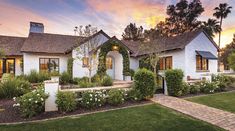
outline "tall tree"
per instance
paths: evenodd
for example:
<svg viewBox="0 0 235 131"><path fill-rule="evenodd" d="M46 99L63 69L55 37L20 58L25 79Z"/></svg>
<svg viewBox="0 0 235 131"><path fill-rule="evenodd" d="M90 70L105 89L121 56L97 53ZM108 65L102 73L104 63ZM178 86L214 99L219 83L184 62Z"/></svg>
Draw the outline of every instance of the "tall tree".
<svg viewBox="0 0 235 131"><path fill-rule="evenodd" d="M220 26L218 21L214 19L209 19L206 21L202 22L201 28L203 28L206 33L212 37L216 36L213 34L216 34L220 32L221 30Z"/></svg>
<svg viewBox="0 0 235 131"><path fill-rule="evenodd" d="M129 26L128 24L124 30L124 33L122 35L123 39L126 40L131 40L136 41L143 40L143 34L144 36L143 28L142 26L138 27L137 27L135 23L130 23Z"/></svg>
<svg viewBox="0 0 235 131"><path fill-rule="evenodd" d="M224 63L223 64L226 68L227 70L229 65L228 62L228 57L231 53L235 52L235 35L234 33L233 41L229 44L228 44L223 48L221 49L221 53L220 62Z"/></svg>
<svg viewBox="0 0 235 131"><path fill-rule="evenodd" d="M212 15L214 16L218 19L220 19L220 28L222 29L222 25L223 19L227 18L228 14L231 13L232 6L230 6L226 3L221 3L220 5L219 3L219 7L217 7L213 10L215 10L215 13ZM219 32L219 44L218 42L219 46L220 48L221 40L221 32L222 30Z"/></svg>
<svg viewBox="0 0 235 131"><path fill-rule="evenodd" d="M167 29L169 29L168 33L171 33L168 35L177 35L185 32L194 30L198 28L200 26L201 22L197 20L200 15L204 12L204 8L202 6L202 2L201 4L200 0L194 0L191 2L189 4L187 0L181 0L175 5L169 5L167 8L167 13L168 17L166 18L165 23L167 27Z"/></svg>
<svg viewBox="0 0 235 131"><path fill-rule="evenodd" d="M76 49L78 56L77 58L83 61L83 65L82 66L88 69L88 72L89 82L91 82L92 73L96 68L98 64L97 53L97 49L102 40L101 40L99 36L93 37L94 34L97 33L97 28L90 25L85 25L87 26L80 26L78 32L79 32L79 36L86 37L86 42L80 46L76 48Z"/></svg>

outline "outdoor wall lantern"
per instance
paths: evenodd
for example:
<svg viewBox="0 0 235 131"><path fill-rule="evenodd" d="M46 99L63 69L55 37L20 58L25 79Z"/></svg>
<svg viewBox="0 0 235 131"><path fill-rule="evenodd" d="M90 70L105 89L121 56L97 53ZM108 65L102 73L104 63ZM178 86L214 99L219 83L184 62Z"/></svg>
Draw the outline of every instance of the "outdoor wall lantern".
<svg viewBox="0 0 235 131"><path fill-rule="evenodd" d="M115 44L112 48L113 51L118 51L119 49L120 48L116 45Z"/></svg>

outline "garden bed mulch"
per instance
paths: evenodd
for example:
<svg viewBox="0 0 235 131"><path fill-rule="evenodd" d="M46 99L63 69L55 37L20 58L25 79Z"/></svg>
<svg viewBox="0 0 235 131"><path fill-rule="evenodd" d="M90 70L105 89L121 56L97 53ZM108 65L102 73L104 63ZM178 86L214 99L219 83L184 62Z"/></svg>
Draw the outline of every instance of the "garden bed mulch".
<svg viewBox="0 0 235 131"><path fill-rule="evenodd" d="M52 118L58 118L66 116L75 115L85 114L95 112L110 110L126 107L136 106L141 105L153 103L150 101L141 101L139 102L127 101L123 104L118 106L112 106L107 104L101 107L96 109L88 110L83 108L79 108L76 110L75 111L64 114L57 111L53 112L45 112L34 117L30 118L23 118L21 117L18 109L13 107L13 104L16 103L12 100L0 100L0 109L4 109L1 111L0 112L0 124L7 123L8 123L27 122L40 120L44 120Z"/></svg>

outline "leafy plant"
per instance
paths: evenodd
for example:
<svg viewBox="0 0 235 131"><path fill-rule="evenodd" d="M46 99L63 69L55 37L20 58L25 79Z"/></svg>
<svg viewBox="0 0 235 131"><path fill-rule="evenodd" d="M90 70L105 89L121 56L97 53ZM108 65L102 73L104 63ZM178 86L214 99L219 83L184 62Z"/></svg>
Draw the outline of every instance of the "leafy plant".
<svg viewBox="0 0 235 131"><path fill-rule="evenodd" d="M204 93L214 93L218 87L217 83L213 82L206 81L202 81L201 83L200 81L200 91Z"/></svg>
<svg viewBox="0 0 235 131"><path fill-rule="evenodd" d="M102 78L101 85L104 86L112 86L113 85L113 81L111 77L107 75L106 75Z"/></svg>
<svg viewBox="0 0 235 131"><path fill-rule="evenodd" d="M82 88L87 88L96 86L96 84L95 83L91 83L86 81L80 81L79 83L79 87Z"/></svg>
<svg viewBox="0 0 235 131"><path fill-rule="evenodd" d="M26 93L30 92L31 88L31 84L27 81L19 79L13 78L15 79L10 79L0 84L0 98L11 98L20 96Z"/></svg>
<svg viewBox="0 0 235 131"><path fill-rule="evenodd" d="M184 75L182 70L178 69L171 69L173 70L168 70L165 72L167 87L169 95L177 96L181 96L183 94L182 89L183 91L183 79Z"/></svg>
<svg viewBox="0 0 235 131"><path fill-rule="evenodd" d="M124 91L119 89L111 89L108 93L108 103L112 105L119 105L124 103Z"/></svg>
<svg viewBox="0 0 235 131"><path fill-rule="evenodd" d="M100 107L105 104L105 100L106 96L105 92L107 91L104 90L102 91L88 91L83 93L82 95L81 106L88 109L92 109L98 107Z"/></svg>
<svg viewBox="0 0 235 131"><path fill-rule="evenodd" d="M135 73L134 80L135 89L141 93L143 98L147 99L151 97L153 97L153 95L155 91L155 77L154 73L146 69L140 69Z"/></svg>
<svg viewBox="0 0 235 131"><path fill-rule="evenodd" d="M67 72L63 72L60 77L60 84L67 84L71 83L72 79L71 75Z"/></svg>
<svg viewBox="0 0 235 131"><path fill-rule="evenodd" d="M186 95L190 93L190 85L188 83L184 82L182 84L182 95Z"/></svg>
<svg viewBox="0 0 235 131"><path fill-rule="evenodd" d="M133 89L129 90L127 94L128 94L127 98L132 101L141 101L143 98L143 96L140 91L135 89L136 88L131 88Z"/></svg>
<svg viewBox="0 0 235 131"><path fill-rule="evenodd" d="M13 78L13 75L9 73L4 73L2 76L2 80L0 81L4 82L9 80Z"/></svg>
<svg viewBox="0 0 235 131"><path fill-rule="evenodd" d="M199 86L196 82L195 84L191 84L190 87L190 94L198 94L200 91L200 84Z"/></svg>
<svg viewBox="0 0 235 131"><path fill-rule="evenodd" d="M57 96L56 94L57 100L56 98L56 103L58 107L59 111L64 112L70 112L75 110L77 105L76 100L76 94L72 92L58 92Z"/></svg>
<svg viewBox="0 0 235 131"><path fill-rule="evenodd" d="M16 100L17 104L13 105L14 106L18 106L20 110L21 115L24 117L28 117L29 118L38 114L42 113L44 111L45 101L48 97L48 95L44 93L44 88L42 87L38 87L37 89L33 91L23 95L23 96L18 97Z"/></svg>

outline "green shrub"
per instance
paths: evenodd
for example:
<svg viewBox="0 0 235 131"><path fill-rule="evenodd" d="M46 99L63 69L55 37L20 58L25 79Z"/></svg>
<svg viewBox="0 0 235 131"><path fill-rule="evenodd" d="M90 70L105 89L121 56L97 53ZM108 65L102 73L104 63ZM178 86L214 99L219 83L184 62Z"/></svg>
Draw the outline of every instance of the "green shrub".
<svg viewBox="0 0 235 131"><path fill-rule="evenodd" d="M182 95L186 95L190 93L190 85L188 83L184 82L182 84Z"/></svg>
<svg viewBox="0 0 235 131"><path fill-rule="evenodd" d="M2 76L2 80L0 81L4 82L7 81L11 79L13 79L13 75L9 73L4 73Z"/></svg>
<svg viewBox="0 0 235 131"><path fill-rule="evenodd" d="M79 87L81 88L85 88L94 87L97 85L94 83L92 83L84 81L80 81L79 83Z"/></svg>
<svg viewBox="0 0 235 131"><path fill-rule="evenodd" d="M143 98L148 99L152 97L153 97L153 95L155 91L155 77L154 73L146 69L140 69L135 73L134 78L134 85L136 90L141 93Z"/></svg>
<svg viewBox="0 0 235 131"><path fill-rule="evenodd" d="M108 103L111 105L115 105L113 106L119 105L124 103L124 91L119 89L111 89L108 93Z"/></svg>
<svg viewBox="0 0 235 131"><path fill-rule="evenodd" d="M233 83L231 78L229 76L221 75L223 74L214 75L213 73L212 78L212 82L218 83L217 84L218 86L217 91L224 91L225 89L226 88L232 84Z"/></svg>
<svg viewBox="0 0 235 131"><path fill-rule="evenodd" d="M23 78L27 80L31 83L40 83L46 81L44 80L49 80L50 78L50 77L49 73L43 71L38 73L36 70L31 70L29 74L27 75L22 76L21 78Z"/></svg>
<svg viewBox="0 0 235 131"><path fill-rule="evenodd" d="M136 88L131 88L133 89L129 90L127 94L128 94L128 97L127 98L132 101L141 101L143 98L143 96L140 91L135 89Z"/></svg>
<svg viewBox="0 0 235 131"><path fill-rule="evenodd" d="M82 95L81 106L88 109L92 109L98 107L100 107L105 104L105 97L106 99L105 91L86 91L88 92L84 92Z"/></svg>
<svg viewBox="0 0 235 131"><path fill-rule="evenodd" d="M135 71L132 69L130 69L130 73L132 81L134 79Z"/></svg>
<svg viewBox="0 0 235 131"><path fill-rule="evenodd" d="M113 81L111 77L107 75L106 75L102 78L101 85L104 86L112 86L113 85Z"/></svg>
<svg viewBox="0 0 235 131"><path fill-rule="evenodd" d="M167 87L169 95L176 96L181 96L183 94L182 89L183 88L182 84L184 75L182 70L178 69L171 69L173 70L168 70L165 72Z"/></svg>
<svg viewBox="0 0 235 131"><path fill-rule="evenodd" d="M38 87L37 89L33 91L23 95L23 96L18 97L16 100L17 104L13 105L14 106L19 106L20 112L23 117L29 117L29 118L36 115L42 113L40 112L44 112L44 109L45 101L48 97L48 95L44 93L44 88L42 87Z"/></svg>
<svg viewBox="0 0 235 131"><path fill-rule="evenodd" d="M37 81L38 80L36 83L40 83L45 81L46 80L50 80L51 78L50 79L50 74L46 72L39 72L38 75Z"/></svg>
<svg viewBox="0 0 235 131"><path fill-rule="evenodd" d="M200 91L200 84L199 86L196 82L195 84L191 84L190 87L190 94L198 94Z"/></svg>
<svg viewBox="0 0 235 131"><path fill-rule="evenodd" d="M67 84L71 83L72 79L71 75L67 72L63 72L60 77L60 84Z"/></svg>
<svg viewBox="0 0 235 131"><path fill-rule="evenodd" d="M31 83L37 83L38 81L38 74L36 70L31 70L29 74L26 76L27 80Z"/></svg>
<svg viewBox="0 0 235 131"><path fill-rule="evenodd" d="M30 92L31 88L31 84L29 82L22 79L18 79L14 78L15 79L8 79L10 80L3 82L5 83L1 83L0 88L0 98L11 98L20 96L26 93Z"/></svg>
<svg viewBox="0 0 235 131"><path fill-rule="evenodd" d="M100 85L101 83L101 76L99 74L95 74L91 79L92 84L93 83L96 83Z"/></svg>
<svg viewBox="0 0 235 131"><path fill-rule="evenodd" d="M76 100L76 94L71 92L58 92L57 96L56 103L58 107L59 111L64 112L70 112L75 110L77 105Z"/></svg>
<svg viewBox="0 0 235 131"><path fill-rule="evenodd" d="M54 72L50 72L50 76L60 76L60 73L57 71L52 71Z"/></svg>
<svg viewBox="0 0 235 131"><path fill-rule="evenodd" d="M79 85L77 84L79 83L81 78L76 77L74 78L73 79L73 84Z"/></svg>
<svg viewBox="0 0 235 131"><path fill-rule="evenodd" d="M206 81L202 81L201 83L200 81L200 91L204 93L214 93L218 87L217 83L213 82Z"/></svg>

